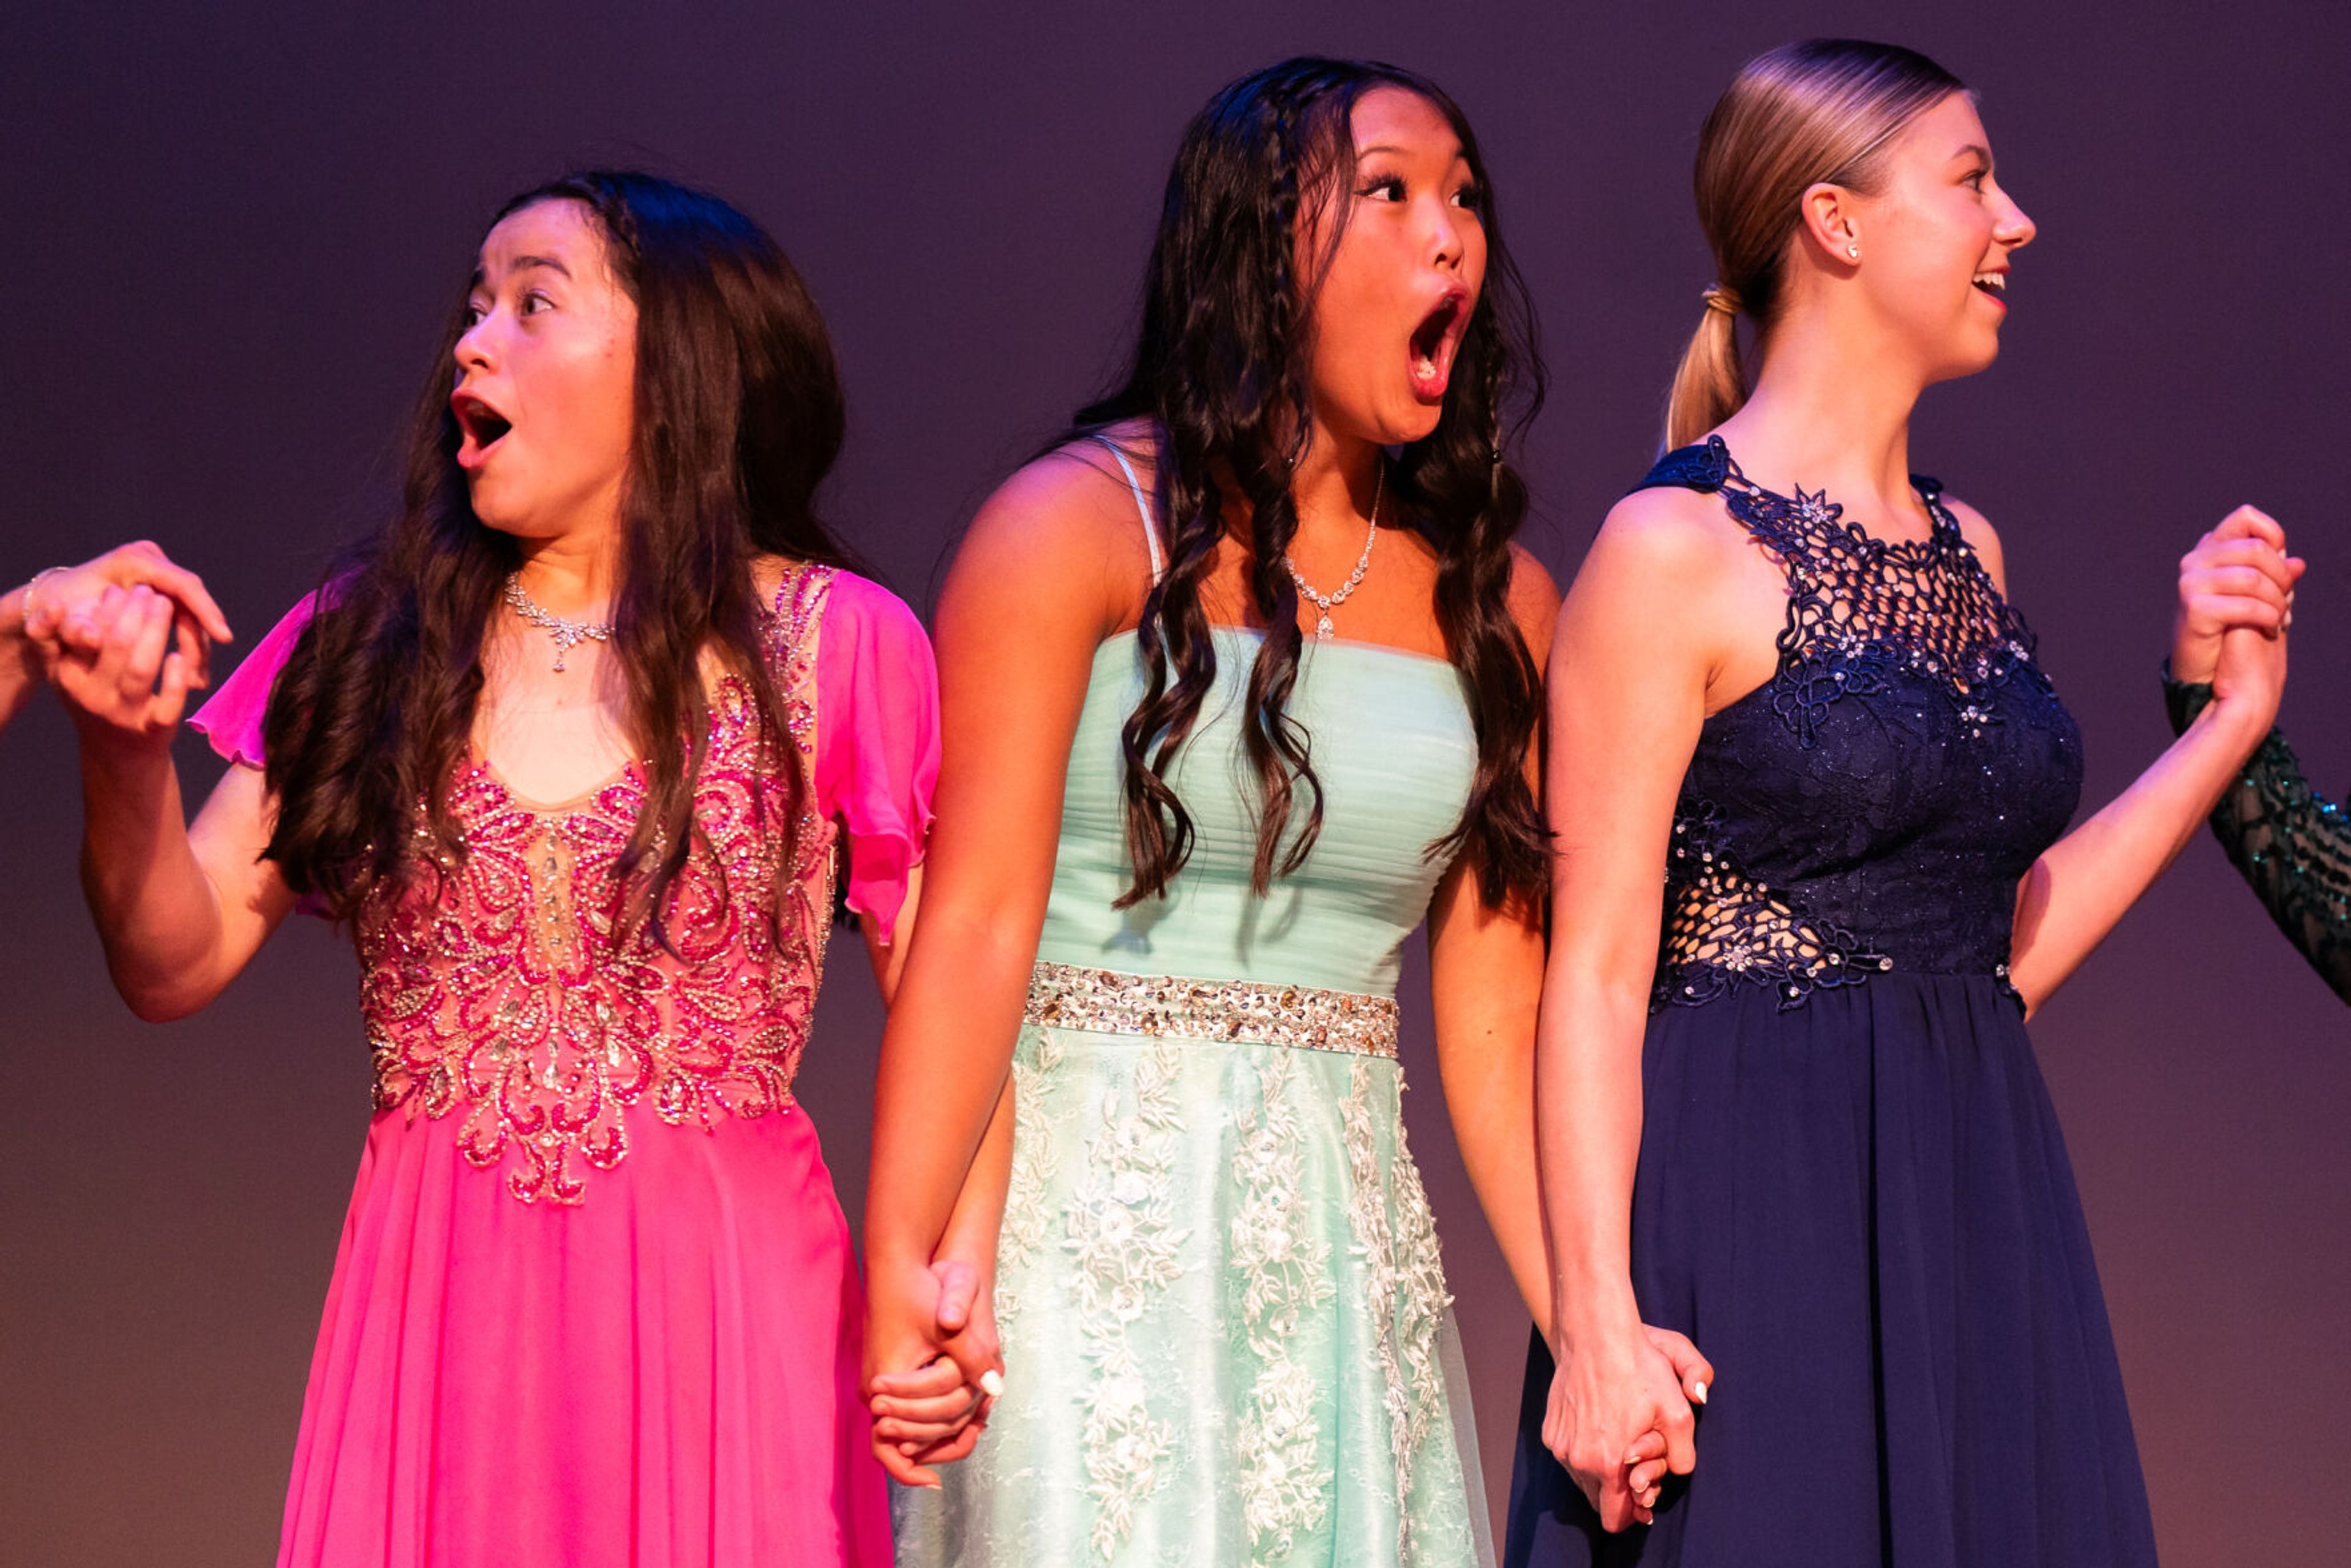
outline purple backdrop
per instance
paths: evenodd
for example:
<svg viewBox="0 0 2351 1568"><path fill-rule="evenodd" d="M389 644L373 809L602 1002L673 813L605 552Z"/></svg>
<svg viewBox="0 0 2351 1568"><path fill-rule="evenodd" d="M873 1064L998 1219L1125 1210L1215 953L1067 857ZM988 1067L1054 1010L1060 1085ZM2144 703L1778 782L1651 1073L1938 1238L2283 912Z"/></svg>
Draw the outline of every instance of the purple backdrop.
<svg viewBox="0 0 2351 1568"><path fill-rule="evenodd" d="M1409 7L1385 4L859 7L725 4L660 21L613 5L334 8L148 4L38 9L14 21L0 89L10 241L0 253L0 468L9 476L0 580L146 534L207 575L248 646L387 494L393 433L485 215L502 195L575 161L622 159L707 183L767 221L807 271L838 337L854 420L831 508L902 593L926 605L943 549L978 497L1103 375L1121 346L1160 182L1182 120L1227 78L1290 51L1373 54L1426 69L1458 93L1488 146L1509 233L1543 308L1555 392L1530 455L1541 510L1529 541L1564 578L1606 506L1653 452L1665 382L1710 275L1687 190L1698 121L1740 58L1794 35L1856 30L1923 47L1980 88L2004 175L2043 231L2018 263L2006 361L1928 400L1914 454L2004 528L2012 585L2089 737L2092 801L2109 798L2166 739L2156 685L2177 556L2233 502L2253 498L2283 517L2310 557L2286 722L2325 783L2351 778L2351 591L2335 519L2345 395L2344 12L2281 0L2135 9L2125 30L2012 0L1896 17L1883 5ZM252 1563L270 1552L311 1340L368 1113L350 955L313 922L296 922L206 1015L163 1029L138 1025L110 993L75 888L76 803L68 727L46 703L0 742L0 858L23 902L0 956L0 1558L21 1563ZM2091 1215L2166 1552L2178 1563L2335 1563L2351 1525L2342 1327L2351 1157L2335 1124L2351 1082L2346 1013L2279 940L2208 841L2200 841L2035 1025ZM1525 1329L1455 1157L1434 1081L1417 967L1406 992L1414 1134L1439 1209L1498 1500ZM801 1086L856 1214L878 1006L862 964L838 964ZM182 759L199 794L217 769L193 744Z"/></svg>

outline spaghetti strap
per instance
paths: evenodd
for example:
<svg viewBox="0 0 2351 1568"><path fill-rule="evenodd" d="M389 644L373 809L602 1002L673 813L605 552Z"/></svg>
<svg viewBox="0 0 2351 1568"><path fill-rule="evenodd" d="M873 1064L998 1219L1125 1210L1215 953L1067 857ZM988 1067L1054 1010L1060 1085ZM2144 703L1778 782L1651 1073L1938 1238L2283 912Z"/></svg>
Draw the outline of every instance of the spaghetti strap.
<svg viewBox="0 0 2351 1568"><path fill-rule="evenodd" d="M1123 474L1140 516L1149 555L1152 582L1156 585L1164 572L1162 551L1148 499L1127 456L1118 445L1105 436L1096 434L1089 438L1109 450Z"/></svg>

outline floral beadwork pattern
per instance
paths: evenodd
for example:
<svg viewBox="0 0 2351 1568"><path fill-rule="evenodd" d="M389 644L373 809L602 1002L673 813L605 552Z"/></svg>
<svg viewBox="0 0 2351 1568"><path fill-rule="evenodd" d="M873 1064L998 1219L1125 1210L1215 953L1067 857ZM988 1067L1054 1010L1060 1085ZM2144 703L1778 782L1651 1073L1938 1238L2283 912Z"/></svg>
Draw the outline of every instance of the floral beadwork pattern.
<svg viewBox="0 0 2351 1568"><path fill-rule="evenodd" d="M1076 1186L1063 1245L1075 1261L1075 1296L1096 1393L1082 1432L1089 1494L1096 1507L1089 1544L1105 1562L1113 1558L1133 1528L1138 1505L1155 1492L1175 1444L1174 1426L1151 1413L1148 1382L1141 1371L1126 1331L1183 1272L1178 1256L1190 1233L1175 1226L1172 1191L1181 1124L1175 1086L1182 1065L1178 1048L1164 1040L1140 1054L1133 1074L1134 1110L1124 1113L1116 1089L1104 1092L1102 1128L1089 1146L1087 1169Z"/></svg>
<svg viewBox="0 0 2351 1568"><path fill-rule="evenodd" d="M1431 1210L1405 1145L1400 1118L1374 1106L1374 1075L1367 1061L1356 1062L1341 1113L1349 1168L1349 1219L1356 1253L1364 1260L1369 1312L1378 1330L1377 1351L1395 1473L1400 1560L1412 1561L1413 1485L1417 1460L1447 1409L1443 1375L1437 1354L1437 1333L1451 1298L1446 1286ZM1389 1212L1389 1187L1380 1170L1378 1129L1385 1122L1395 1137L1393 1173L1395 1213Z"/></svg>
<svg viewBox="0 0 2351 1568"><path fill-rule="evenodd" d="M517 800L484 764L463 766L451 782L449 806L461 829L465 856L371 897L355 921L377 1109L439 1119L463 1109L457 1143L469 1164L488 1171L517 1156L506 1182L516 1199L576 1205L585 1197L587 1170L611 1171L629 1153L623 1110L646 1099L664 1124L714 1132L726 1115L748 1117L786 1111L821 972L834 873L833 828L812 811L809 761L815 743L815 653L831 570L809 567L789 573L762 624L769 667L783 702L802 789L790 876L780 876L789 789L748 685L730 674L713 683L707 755L695 789L695 812L703 841L675 882L665 915L668 948L643 923L614 944L629 890L613 871L644 802L644 778L636 763L579 805L543 810Z"/></svg>
<svg viewBox="0 0 2351 1568"><path fill-rule="evenodd" d="M1290 1555L1299 1533L1318 1529L1327 1511L1332 1472L1324 1456L1316 1416L1322 1390L1290 1349L1309 1315L1322 1310L1335 1296L1328 1244L1315 1239L1307 1193L1303 1124L1290 1098L1293 1057L1279 1050L1266 1054L1258 1071L1259 1103L1255 1113L1236 1113L1234 1175L1239 1196L1229 1227L1229 1250L1245 1341L1259 1364L1236 1431L1243 1521L1250 1532L1254 1561L1276 1562Z"/></svg>

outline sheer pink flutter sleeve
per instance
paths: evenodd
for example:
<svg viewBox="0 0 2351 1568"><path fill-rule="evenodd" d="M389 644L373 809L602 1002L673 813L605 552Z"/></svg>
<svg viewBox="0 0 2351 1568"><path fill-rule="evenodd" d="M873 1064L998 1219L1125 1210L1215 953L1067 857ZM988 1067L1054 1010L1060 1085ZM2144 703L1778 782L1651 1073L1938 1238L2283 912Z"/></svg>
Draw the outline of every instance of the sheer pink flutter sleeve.
<svg viewBox="0 0 2351 1568"><path fill-rule="evenodd" d="M817 675L819 738L815 777L819 810L845 824L850 862L846 898L850 908L875 922L881 941L892 941L912 870L923 860L939 763L939 718L936 674L929 639L906 603L875 583L842 570L833 580L820 636Z"/></svg>
<svg viewBox="0 0 2351 1568"><path fill-rule="evenodd" d="M256 768L264 768L263 731L267 704L276 677L286 664L298 636L314 615L317 595L310 594L297 602L188 721L225 759Z"/></svg>

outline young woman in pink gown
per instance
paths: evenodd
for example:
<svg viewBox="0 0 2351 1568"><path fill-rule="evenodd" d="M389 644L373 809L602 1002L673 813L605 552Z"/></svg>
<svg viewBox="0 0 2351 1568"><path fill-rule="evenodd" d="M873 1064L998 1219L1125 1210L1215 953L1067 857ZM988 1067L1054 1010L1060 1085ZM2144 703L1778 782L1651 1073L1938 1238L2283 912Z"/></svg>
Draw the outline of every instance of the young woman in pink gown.
<svg viewBox="0 0 2351 1568"><path fill-rule="evenodd" d="M642 176L586 173L519 196L492 227L416 422L402 514L282 621L193 720L234 767L185 829L168 749L179 697L153 692L169 613L119 595L97 651L65 659L57 679L79 724L88 802L87 885L119 989L143 1018L176 1018L208 1002L298 904L348 921L358 946L375 1108L329 1291L295 1451L280 1563L880 1564L891 1554L883 1482L857 1387L862 1299L818 1136L790 1092L818 988L839 877L890 991L915 899L936 754L935 684L925 635L903 602L849 570L810 502L841 441L842 406L824 326L789 262L758 227L717 200ZM935 1440L951 1437L977 1402L946 1361L900 1414Z"/></svg>

